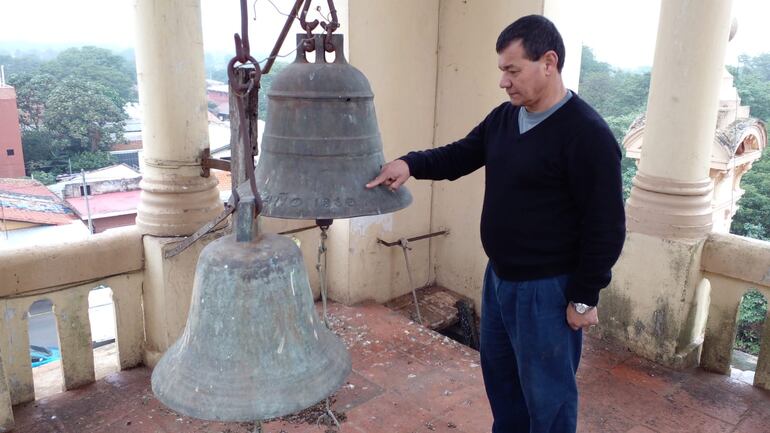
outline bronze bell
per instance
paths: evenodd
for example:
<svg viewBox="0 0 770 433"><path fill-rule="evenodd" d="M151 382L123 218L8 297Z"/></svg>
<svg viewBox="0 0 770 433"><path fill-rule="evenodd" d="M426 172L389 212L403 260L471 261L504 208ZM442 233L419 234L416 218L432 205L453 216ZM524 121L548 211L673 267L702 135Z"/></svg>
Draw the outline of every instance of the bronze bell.
<svg viewBox="0 0 770 433"><path fill-rule="evenodd" d="M184 333L175 344L168 349L152 373L152 390L161 402L177 412L200 419L224 421L255 421L292 413L310 406L330 395L344 382L351 369L351 361L344 344L318 319L300 250L289 238L272 234L259 234L254 241L239 241L243 238L238 231L238 242L235 235L225 236L207 245L201 253L196 270L190 311Z"/></svg>
<svg viewBox="0 0 770 433"><path fill-rule="evenodd" d="M255 178L263 200L263 216L297 219L333 219L390 213L406 207L411 203L411 195L403 186L394 192L382 185L368 191L364 185L375 177L384 163L381 138L378 128L373 100L373 93L365 76L347 62L344 55L342 35L332 35L330 41L334 48L335 60L327 63L324 35L314 37L316 58L314 64L307 61L305 50L299 48L295 61L276 75L268 92L268 111ZM301 33L297 38L298 45L307 37Z"/></svg>

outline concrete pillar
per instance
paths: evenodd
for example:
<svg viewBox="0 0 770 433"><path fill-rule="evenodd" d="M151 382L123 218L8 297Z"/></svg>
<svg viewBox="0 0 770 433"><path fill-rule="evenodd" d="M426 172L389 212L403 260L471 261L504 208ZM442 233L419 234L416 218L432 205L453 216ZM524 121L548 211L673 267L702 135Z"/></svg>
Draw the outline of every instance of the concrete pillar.
<svg viewBox="0 0 770 433"><path fill-rule="evenodd" d="M674 0L662 2L656 48L651 79L644 144L640 163L628 204L628 227L630 231L668 237L700 238L708 234L712 228L711 203L712 183L709 177L709 167L714 130L716 125L720 83L730 26L731 0L713 0L698 2L687 0Z"/></svg>
<svg viewBox="0 0 770 433"><path fill-rule="evenodd" d="M198 259L205 246L224 235L224 230L217 230L204 236L180 254L170 258L164 258L164 254L178 244L180 238L145 236L143 240L145 253L145 266L142 291L145 339L143 358L145 365L153 368L167 348L180 337L186 324L190 307L192 290Z"/></svg>
<svg viewBox="0 0 770 433"><path fill-rule="evenodd" d="M713 138L716 125L719 92L724 53L728 37L731 1L712 0L706 1L670 0L662 3L641 160L627 208L628 233L622 255L613 270L613 279L609 288L602 292L599 307L601 332L622 341L638 354L673 367L692 367L698 364L709 302L710 286L703 278L701 256L706 237L712 228L712 186L709 171Z"/></svg>
<svg viewBox="0 0 770 433"><path fill-rule="evenodd" d="M142 193L137 215L137 226L143 234L154 235L144 237L144 254L145 260L143 296L146 341L144 360L147 365L153 366L161 354L180 334L186 322L197 259L202 247L222 234L218 231L201 239L189 249L171 259L164 258L164 253L182 236L191 234L219 213L223 206L218 194L216 177L202 178L201 152L209 147L200 0L136 0L137 45L136 58L140 102L143 110L143 135L144 147Z"/></svg>
<svg viewBox="0 0 770 433"><path fill-rule="evenodd" d="M143 145L144 149L142 191L137 217L137 225L143 233L162 236L189 235L206 222L214 218L222 209L214 177L202 178L200 164L201 152L208 147L207 106L204 87L205 79L201 23L200 0L136 0L136 15L137 29L136 60L139 96L143 114Z"/></svg>

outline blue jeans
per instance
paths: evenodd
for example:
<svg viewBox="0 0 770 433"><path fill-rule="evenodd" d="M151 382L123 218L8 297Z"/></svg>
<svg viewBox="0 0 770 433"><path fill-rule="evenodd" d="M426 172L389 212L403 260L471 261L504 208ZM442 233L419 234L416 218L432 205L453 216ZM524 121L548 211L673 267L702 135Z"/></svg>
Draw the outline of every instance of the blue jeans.
<svg viewBox="0 0 770 433"><path fill-rule="evenodd" d="M573 331L567 324L565 291L568 275L528 281L515 282L500 279L488 264L485 275L482 304L480 346L481 363L485 386L494 419L492 433L572 433L576 432L578 396L575 376L582 348L582 331Z"/></svg>

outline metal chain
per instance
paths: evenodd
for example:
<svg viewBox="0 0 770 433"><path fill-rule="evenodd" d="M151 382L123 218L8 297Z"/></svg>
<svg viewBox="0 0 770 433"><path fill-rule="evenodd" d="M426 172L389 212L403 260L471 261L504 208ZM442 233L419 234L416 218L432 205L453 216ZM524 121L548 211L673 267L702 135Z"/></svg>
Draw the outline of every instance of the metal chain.
<svg viewBox="0 0 770 433"><path fill-rule="evenodd" d="M240 0L241 10L241 35L237 34L234 35L236 55L229 62L227 68L228 78L236 98L236 107L240 118L239 131L241 137L240 141L244 151L242 156L245 162L246 176L255 200L255 218L259 215L262 209L262 201L256 185L253 160L257 150L251 143L257 139L251 140L249 124L246 109L246 101L249 95L254 89L258 90L262 72L258 62L250 54L250 46L248 32L248 17L247 0ZM240 64L240 68L250 64L254 67L249 72L249 80L245 83L241 83L236 74L236 64ZM237 191L237 182L233 182L232 193L236 200L236 206L239 199Z"/></svg>
<svg viewBox="0 0 770 433"><path fill-rule="evenodd" d="M320 229L320 241L318 249L316 268L318 271L320 283L320 289L322 301L322 310L324 325L331 331L331 326L328 319L327 300L327 256L326 239L327 241L329 225L317 225ZM341 425L331 409L330 399L328 396L325 400L325 406L326 414L321 415L317 421L317 425L320 425L324 417L329 417L335 425L338 432L341 432Z"/></svg>
<svg viewBox="0 0 770 433"><path fill-rule="evenodd" d="M319 274L321 298L322 298L323 321L326 327L331 330L330 324L328 320L327 305L327 284L326 277L327 255L326 256L327 249L325 244L328 237L327 231L329 226L319 226L320 230L320 243L318 249L317 261L316 268Z"/></svg>
<svg viewBox="0 0 770 433"><path fill-rule="evenodd" d="M326 417L330 418L337 428L337 432L342 432L341 425L337 418L334 414L331 408L330 402L330 398L328 396L325 400L325 407L326 413L319 416L316 422L316 424L319 428L324 418Z"/></svg>
<svg viewBox="0 0 770 433"><path fill-rule="evenodd" d="M418 322L423 326L423 322L420 310L418 299L416 292L416 287L413 281L411 268L408 256L408 250L411 249L408 245L408 241L406 238L402 238L399 240L400 246L401 245L404 256L409 282L412 294Z"/></svg>
<svg viewBox="0 0 770 433"><path fill-rule="evenodd" d="M262 424L260 420L258 420L254 422L254 428L252 433L263 433Z"/></svg>

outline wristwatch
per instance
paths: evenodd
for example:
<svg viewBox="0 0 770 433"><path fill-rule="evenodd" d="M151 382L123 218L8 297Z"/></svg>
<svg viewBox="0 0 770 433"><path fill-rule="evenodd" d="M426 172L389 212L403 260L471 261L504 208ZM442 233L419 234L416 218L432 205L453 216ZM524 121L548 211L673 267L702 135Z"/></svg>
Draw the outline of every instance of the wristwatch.
<svg viewBox="0 0 770 433"><path fill-rule="evenodd" d="M575 302L571 303L577 313L582 315L595 308L595 306L590 306L586 304L582 303L573 303Z"/></svg>

